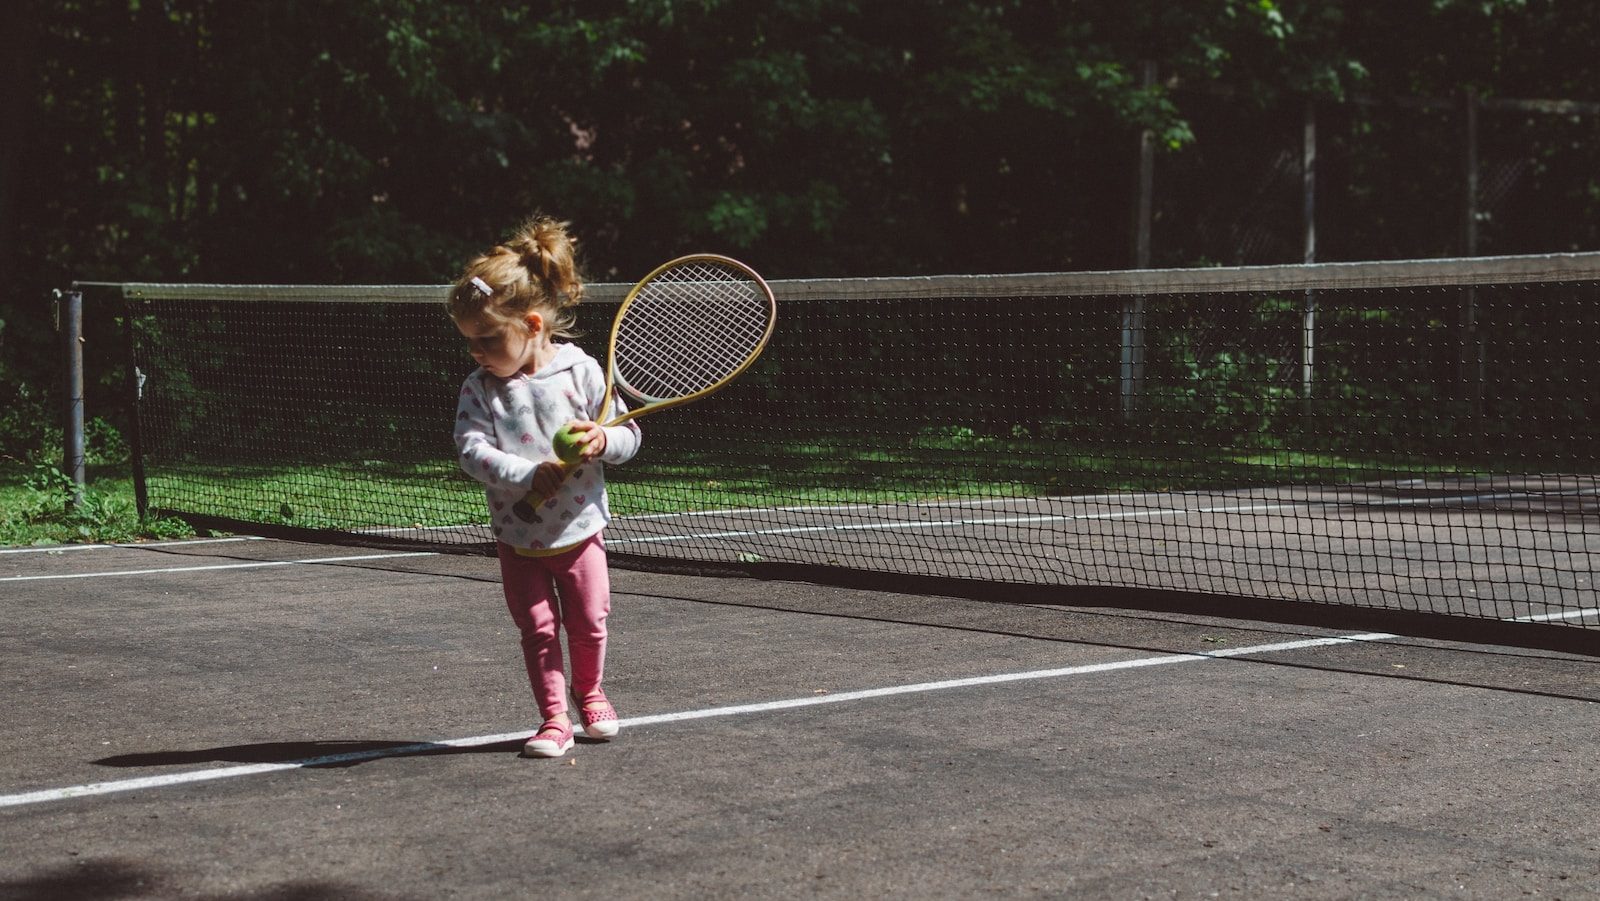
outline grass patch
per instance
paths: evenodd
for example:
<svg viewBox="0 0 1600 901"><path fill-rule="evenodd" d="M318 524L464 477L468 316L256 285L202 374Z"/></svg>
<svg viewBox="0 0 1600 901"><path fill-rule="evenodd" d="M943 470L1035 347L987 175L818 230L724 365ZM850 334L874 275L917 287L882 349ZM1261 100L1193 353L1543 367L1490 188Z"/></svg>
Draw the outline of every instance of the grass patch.
<svg viewBox="0 0 1600 901"><path fill-rule="evenodd" d="M1147 447L1025 438L1002 440L963 433L875 436L871 442L831 437L787 444L730 440L708 447L667 440L648 445L639 459L610 473L612 511L619 516L727 509L945 501L983 498L1060 496L1106 492L1223 490L1278 485L1335 485L1466 473L1460 468L1401 457L1369 457L1258 448L1224 449L1175 441ZM210 463L154 466L149 483L151 506L233 519L314 529L417 528L483 524L486 519L482 489L448 458L415 463L352 460L314 465L229 465L224 476ZM136 514L131 476L123 469L95 472L82 504L69 513L66 502L73 486L51 465L0 473L0 544L16 545L143 540L194 534L182 521L168 518L141 520Z"/></svg>
<svg viewBox="0 0 1600 901"><path fill-rule="evenodd" d="M128 542L193 536L193 530L181 520L170 518L141 519L138 515L131 474L125 471L91 472L80 503L68 506L75 489L71 479L52 464L40 463L30 468L10 467L0 472L0 546L42 546L71 543Z"/></svg>

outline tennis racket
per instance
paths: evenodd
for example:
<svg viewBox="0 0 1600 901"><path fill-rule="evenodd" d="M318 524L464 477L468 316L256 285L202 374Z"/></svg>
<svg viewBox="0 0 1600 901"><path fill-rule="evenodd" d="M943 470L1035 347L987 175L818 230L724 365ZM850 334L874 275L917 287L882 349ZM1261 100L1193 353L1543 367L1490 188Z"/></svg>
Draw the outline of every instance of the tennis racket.
<svg viewBox="0 0 1600 901"><path fill-rule="evenodd" d="M729 384L755 361L768 342L776 323L776 302L770 287L752 268L736 260L713 254L698 254L676 258L656 268L632 288L621 304L611 327L602 411L610 411L617 392L629 400L627 411L600 423L602 427L619 425L635 418L701 399ZM583 463L562 463L563 478Z"/></svg>

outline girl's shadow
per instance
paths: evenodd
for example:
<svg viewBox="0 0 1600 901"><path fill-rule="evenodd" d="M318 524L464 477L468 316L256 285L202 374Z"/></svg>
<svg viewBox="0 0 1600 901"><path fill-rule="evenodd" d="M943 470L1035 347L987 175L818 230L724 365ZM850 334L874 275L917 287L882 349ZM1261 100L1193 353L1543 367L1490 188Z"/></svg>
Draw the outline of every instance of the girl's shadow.
<svg viewBox="0 0 1600 901"><path fill-rule="evenodd" d="M117 755L93 761L97 765L116 767L144 767L207 763L245 763L292 764L307 768L333 768L348 767L379 759L406 756L435 756L464 754L520 752L523 739L512 739L483 745L457 746L431 742L365 741L323 741L269 742L187 751L163 751ZM580 742L593 740L579 737Z"/></svg>

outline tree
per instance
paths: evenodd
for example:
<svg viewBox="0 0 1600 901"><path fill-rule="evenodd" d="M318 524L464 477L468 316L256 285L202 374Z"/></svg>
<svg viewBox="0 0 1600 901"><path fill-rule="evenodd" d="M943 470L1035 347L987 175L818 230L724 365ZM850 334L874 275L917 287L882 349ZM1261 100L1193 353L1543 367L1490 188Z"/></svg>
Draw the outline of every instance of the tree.
<svg viewBox="0 0 1600 901"><path fill-rule="evenodd" d="M1465 83L1488 95L1583 94L1594 81L1597 14L1544 0L1412 0L1391 4L1226 0L1205 4L1068 0L550 0L521 4L399 0L21 0L9 6L10 118L30 136L0 152L0 209L9 296L0 302L0 362L15 383L42 384L54 353L45 292L75 279L306 282L447 280L462 260L538 209L574 220L592 277L629 280L678 251L714 248L750 257L773 277L1120 267L1129 263L1133 154L1139 130L1150 129L1173 160L1243 158L1260 139L1252 133L1197 134L1192 122L1207 85L1227 85L1235 111L1393 93L1447 96ZM1591 223L1599 191L1565 201L1575 212L1546 222ZM1588 150L1541 164L1563 172L1594 162ZM1414 216L1403 203L1386 206L1390 230L1403 230ZM1160 81L1142 84L1141 61L1158 63ZM1214 178L1202 186L1224 197L1240 187ZM1198 259L1173 242L1181 263Z"/></svg>

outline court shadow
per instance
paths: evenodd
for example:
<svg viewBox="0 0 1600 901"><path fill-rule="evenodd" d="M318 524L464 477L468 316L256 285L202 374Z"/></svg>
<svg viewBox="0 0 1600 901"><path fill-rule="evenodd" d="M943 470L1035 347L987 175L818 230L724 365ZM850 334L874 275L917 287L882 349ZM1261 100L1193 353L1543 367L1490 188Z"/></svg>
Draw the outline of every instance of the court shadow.
<svg viewBox="0 0 1600 901"><path fill-rule="evenodd" d="M100 900L187 897L201 900L219 898L224 895L196 891L194 886L185 887L174 874L122 858L104 858L77 861L0 881L0 898ZM313 901L336 898L346 901L404 901L416 897L374 891L349 883L326 880L297 880L238 892L228 891L225 897L242 901Z"/></svg>
<svg viewBox="0 0 1600 901"><path fill-rule="evenodd" d="M116 767L144 767L212 763L292 763L307 768L342 768L384 758L515 752L521 750L521 739L463 747L428 742L366 741L311 741L254 743L184 751L160 751L117 755L93 761L97 765Z"/></svg>

